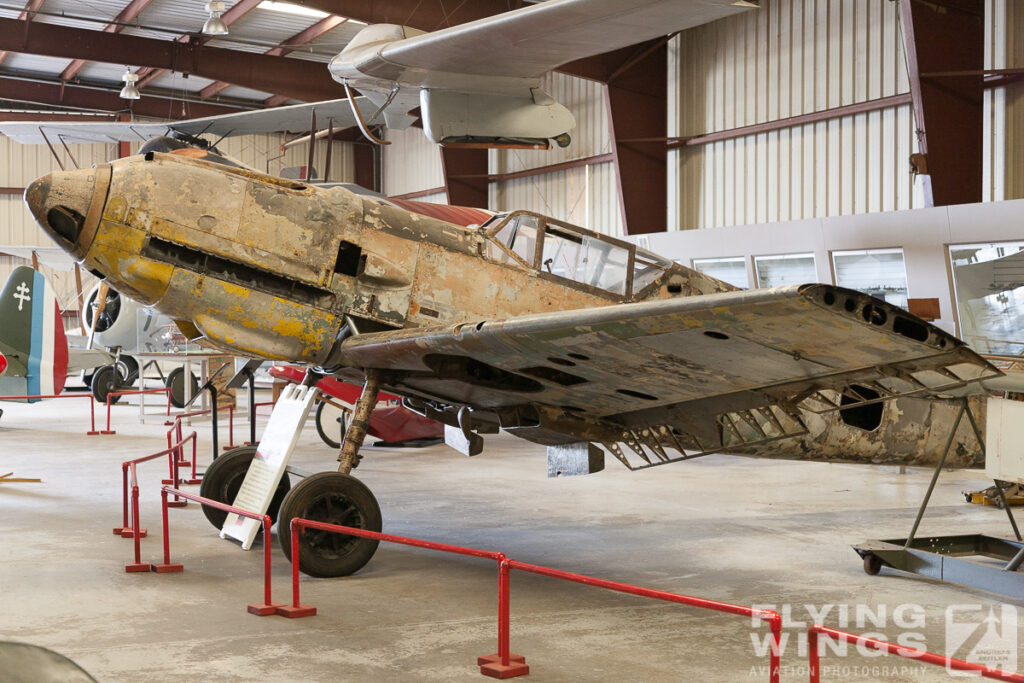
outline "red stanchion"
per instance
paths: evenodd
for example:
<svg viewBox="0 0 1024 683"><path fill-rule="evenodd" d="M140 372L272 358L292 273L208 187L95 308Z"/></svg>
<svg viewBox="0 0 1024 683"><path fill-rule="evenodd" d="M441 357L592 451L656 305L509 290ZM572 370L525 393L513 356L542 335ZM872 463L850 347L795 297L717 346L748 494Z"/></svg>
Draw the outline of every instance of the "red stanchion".
<svg viewBox="0 0 1024 683"><path fill-rule="evenodd" d="M98 433L105 434L114 434L117 432L111 429L111 413L112 399L117 396L136 395L159 393L165 393L167 397L167 415L170 416L171 396L170 397L171 387L149 389L117 391L109 393L106 400L107 416L107 428Z"/></svg>
<svg viewBox="0 0 1024 683"><path fill-rule="evenodd" d="M97 431L95 426L94 403L92 394L64 394L32 395L12 395L0 396L0 400L9 400L13 401L18 400L38 399L42 400L57 399L71 399L78 398L89 399L91 427L86 433L88 435L96 435L102 433Z"/></svg>
<svg viewBox="0 0 1024 683"><path fill-rule="evenodd" d="M810 677L810 683L820 683L819 635L839 641L851 643L901 657L912 659L936 666L943 666L949 671L965 671L974 672L985 678L1014 683L1024 683L1024 674L1012 673L986 666L892 643L818 625L813 625L808 628L808 650Z"/></svg>
<svg viewBox="0 0 1024 683"><path fill-rule="evenodd" d="M137 546L139 540L147 535L147 530L139 528L138 520L139 514L138 506L136 465L162 457L168 457L170 473L173 480L178 481L177 453L183 446L186 441L191 441L195 450L196 432L193 432L182 441L156 453L122 463L123 495L123 519L122 526L113 528L113 533L124 538L134 538ZM186 506L187 501L175 499L170 505L176 507ZM132 522L129 526L129 502L131 497L131 509ZM129 470L131 474L131 481L129 482ZM135 562L138 563L138 555ZM129 490L132 494L130 498Z"/></svg>
<svg viewBox="0 0 1024 683"><path fill-rule="evenodd" d="M277 612L285 616L307 616L316 614L316 608L301 603L299 593L299 533L308 528L463 555L492 559L498 562L499 574L498 635L498 653L478 658L481 673L495 678L510 678L530 673L524 657L510 653L510 630L509 626L510 606L510 573L513 569L639 596L767 621L772 633L769 679L771 683L779 683L781 671L781 638L782 618L777 612L630 585L511 560L502 553L395 536L366 530L293 517L290 524L293 597L291 606L278 608Z"/></svg>
<svg viewBox="0 0 1024 683"><path fill-rule="evenodd" d="M163 509L164 556L163 563L151 565L152 571L159 573L177 572L182 571L182 565L170 562L169 537L169 527L167 511L169 504L167 498L168 494L182 497L204 505L208 505L240 516L262 521L264 536L263 542L264 552L264 602L247 605L247 612L260 616L275 614L282 604L271 601L271 579L270 532L272 521L269 515L258 514L217 501L180 491L168 486L163 486L161 490Z"/></svg>

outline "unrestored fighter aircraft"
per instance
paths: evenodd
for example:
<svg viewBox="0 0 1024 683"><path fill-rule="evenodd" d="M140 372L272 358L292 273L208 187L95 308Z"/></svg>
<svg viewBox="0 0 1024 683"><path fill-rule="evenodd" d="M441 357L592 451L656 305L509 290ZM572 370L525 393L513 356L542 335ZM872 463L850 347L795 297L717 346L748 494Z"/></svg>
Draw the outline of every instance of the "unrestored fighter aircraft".
<svg viewBox="0 0 1024 683"><path fill-rule="evenodd" d="M603 449L633 470L714 452L742 450L807 433L809 415L841 413L869 423L881 403L902 396L930 397L976 385L1001 373L954 337L896 307L858 292L821 283L745 292L631 244L525 210L496 215L477 226L463 226L414 213L338 187L328 189L179 155L151 152L86 169L48 174L29 185L24 198L41 227L79 262L118 290L171 316L186 335L238 355L296 361L364 386L339 456L338 471L318 474L296 483L282 503L279 536L288 553L288 520L296 515L379 530L380 510L369 489L349 474L359 463L367 416L381 388L403 397L406 407L446 424L448 442L471 456L482 452L483 435L500 430L548 447L550 474L582 474L603 468ZM307 532L301 541L301 567L312 575L344 575L360 569L375 551L376 542Z"/></svg>

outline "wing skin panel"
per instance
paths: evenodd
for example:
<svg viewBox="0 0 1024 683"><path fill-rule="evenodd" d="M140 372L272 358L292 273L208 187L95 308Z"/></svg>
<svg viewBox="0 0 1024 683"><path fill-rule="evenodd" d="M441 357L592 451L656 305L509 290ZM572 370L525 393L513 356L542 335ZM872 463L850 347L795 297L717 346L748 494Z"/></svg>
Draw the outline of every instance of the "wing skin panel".
<svg viewBox="0 0 1024 683"><path fill-rule="evenodd" d="M345 355L355 366L433 374L432 358L468 358L520 377L532 378L539 387L526 389L496 382L476 385L441 375L408 377L406 385L481 407L494 408L531 402L583 407L589 415L604 417L733 395L739 404L755 405L775 402L779 396L831 386L824 378L883 378L877 368L901 363L926 369L957 359L977 375L990 367L949 334L862 294L822 284L699 296L522 317L499 322L471 322L452 327L379 333L352 338L344 344ZM910 320L920 341L893 331L894 318ZM865 321L863 311L867 304L886 313L886 326ZM956 381L937 372L934 381L924 381L921 386L941 386ZM843 307L847 299L856 304L851 312ZM771 389L775 397L753 395Z"/></svg>
<svg viewBox="0 0 1024 683"><path fill-rule="evenodd" d="M379 60L359 68L369 75L387 78L394 73L392 64L415 70L423 77L423 85L430 85L430 72L471 74L484 76L534 78L567 62L610 51L722 18L750 8L752 4L739 5L732 0L634 0L626 4L620 0L555 0L395 42L381 51Z"/></svg>

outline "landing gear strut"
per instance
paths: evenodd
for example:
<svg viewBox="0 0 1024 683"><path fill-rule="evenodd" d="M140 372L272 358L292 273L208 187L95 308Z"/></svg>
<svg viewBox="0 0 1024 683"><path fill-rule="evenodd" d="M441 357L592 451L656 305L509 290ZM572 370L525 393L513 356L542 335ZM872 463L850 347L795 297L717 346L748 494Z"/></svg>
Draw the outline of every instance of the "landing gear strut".
<svg viewBox="0 0 1024 683"><path fill-rule="evenodd" d="M285 555L291 557L290 520L295 517L380 532L382 523L379 505L367 486L349 474L360 462L359 450L365 437L370 415L377 401L381 383L378 370L368 370L362 394L356 404L350 424L345 432L338 460L338 472L324 472L308 477L294 486L281 504L278 528L278 537ZM345 576L360 570L375 553L379 541L307 529L299 539L299 568L308 574L319 577Z"/></svg>

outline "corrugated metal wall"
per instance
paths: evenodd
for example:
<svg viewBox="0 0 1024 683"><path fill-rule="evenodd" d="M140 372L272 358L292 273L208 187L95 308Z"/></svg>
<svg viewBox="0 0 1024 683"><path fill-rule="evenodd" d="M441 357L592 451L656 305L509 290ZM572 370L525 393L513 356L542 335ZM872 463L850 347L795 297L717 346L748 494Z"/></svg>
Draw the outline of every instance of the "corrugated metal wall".
<svg viewBox="0 0 1024 683"><path fill-rule="evenodd" d="M670 102L676 102L675 116L670 115L670 136L691 136L766 122L908 92L909 87L896 3L885 0L862 0L838 3L827 0L764 0L761 9L686 31L670 44ZM915 145L911 108L905 106L671 151L669 226L686 229L909 208L916 205L906 162Z"/></svg>
<svg viewBox="0 0 1024 683"><path fill-rule="evenodd" d="M762 0L761 9L688 30L670 42L670 133L682 138L776 120L909 92L909 84L897 3L886 0ZM922 204L908 169L908 156L917 149L910 104L904 106L670 151L669 229L693 229L913 208ZM1024 197L1024 165L1019 150L1024 139L1024 92L1018 83L1011 97L1002 87L986 93L986 147L985 199ZM1019 54L1024 8L1019 0L987 0L986 64L994 69L1006 65L1007 48Z"/></svg>
<svg viewBox="0 0 1024 683"><path fill-rule="evenodd" d="M277 135L255 135L224 139L219 146L223 152L255 169L277 175L284 167L305 165L308 160L308 147L300 145L282 152L278 149L282 139ZM22 145L0 135L0 187L23 188L37 177L60 169L45 145ZM54 246L52 241L38 228L19 195L0 195L0 246ZM82 169L115 158L117 153L117 145L69 145L72 158ZM355 176L351 144L336 142L332 151L331 180L352 181ZM73 272L63 272L43 267L42 272L53 283L59 299L66 306L75 291ZM22 259L0 254L0 287L15 266L29 263ZM326 152L325 143L319 142L314 167L322 173ZM61 147L58 151L66 168L72 169L76 166ZM94 277L83 271L83 286L87 291L95 281Z"/></svg>
<svg viewBox="0 0 1024 683"><path fill-rule="evenodd" d="M1005 191L1003 199L1024 198L1024 112L1024 81L1018 81L998 90L1001 94L1005 111L1005 130L1003 134L1006 143L1002 147ZM1005 28L1005 61L1002 66L1006 68L1024 68L1024 3L1019 0L994 0L1004 6L1004 21L997 23Z"/></svg>
<svg viewBox="0 0 1024 683"><path fill-rule="evenodd" d="M445 186L439 148L424 136L422 129L411 127L405 130L387 129L386 137L392 144L383 147L382 154L383 180L383 194L390 196L402 195Z"/></svg>
<svg viewBox="0 0 1024 683"><path fill-rule="evenodd" d="M550 173L491 183L489 201L491 210L528 209L614 236L623 234L614 164L608 161ZM491 150L490 173L508 173L602 155L612 151L606 101L603 86L599 83L552 72L542 79L542 87L571 111L576 119L576 126L570 133L573 142L566 148L555 147L547 151L517 150Z"/></svg>

